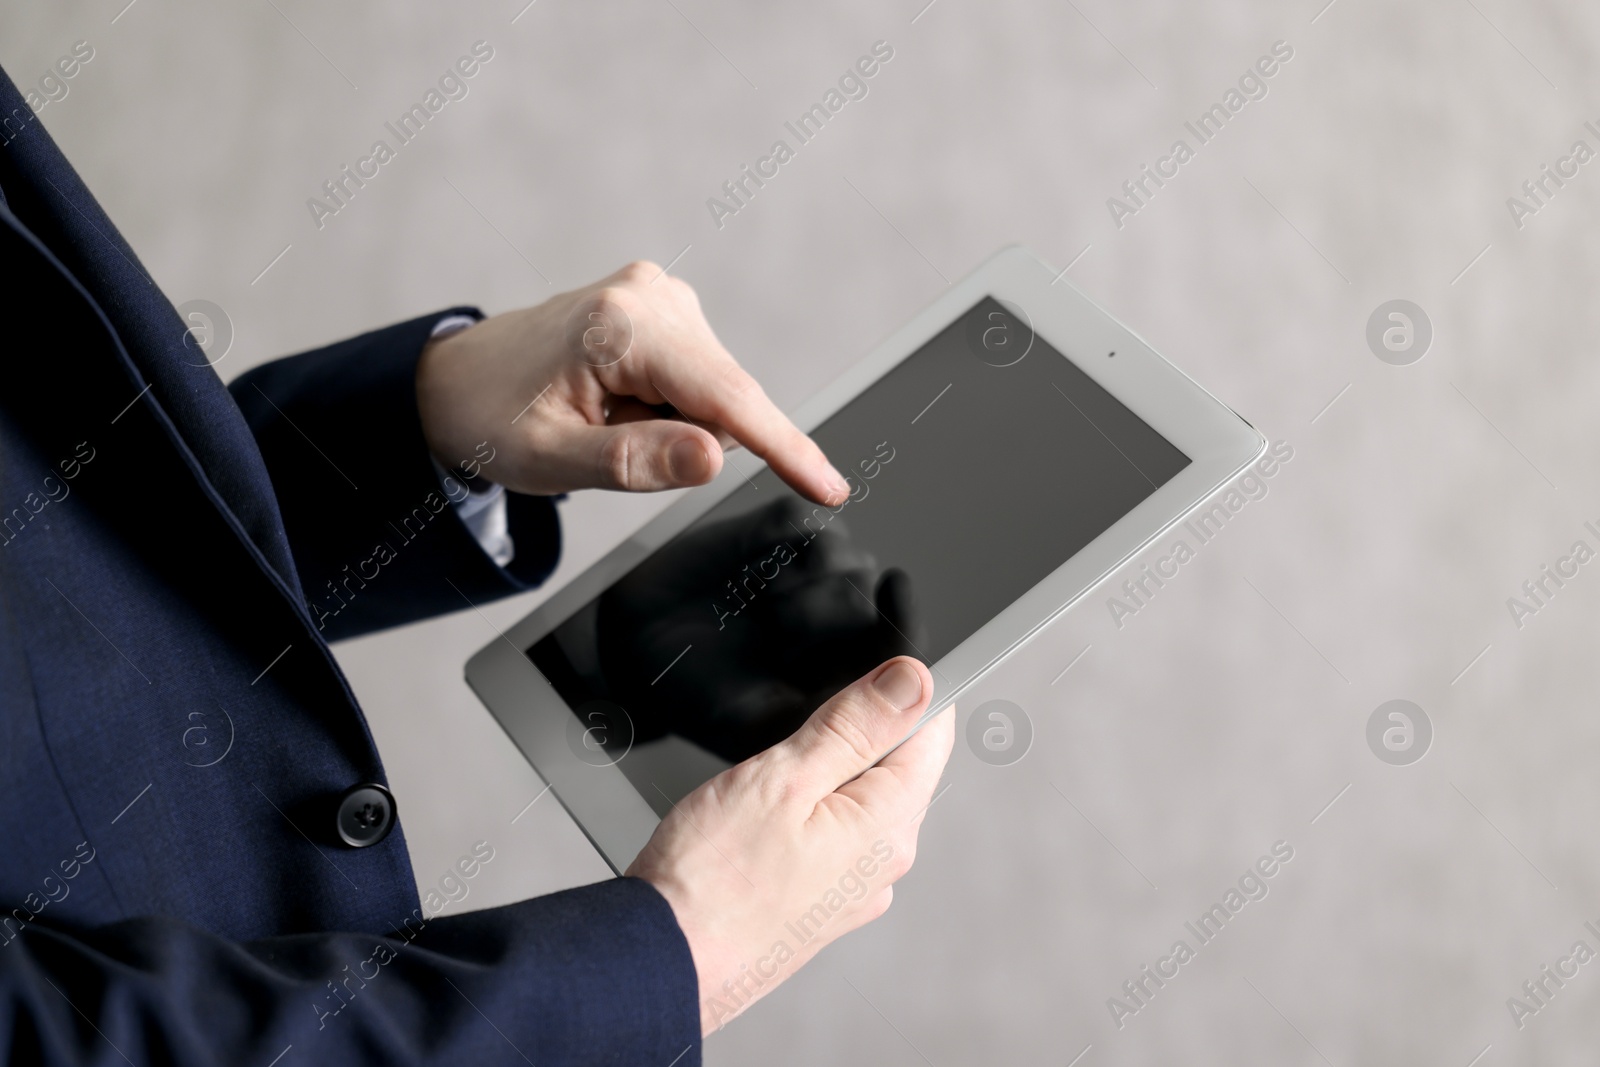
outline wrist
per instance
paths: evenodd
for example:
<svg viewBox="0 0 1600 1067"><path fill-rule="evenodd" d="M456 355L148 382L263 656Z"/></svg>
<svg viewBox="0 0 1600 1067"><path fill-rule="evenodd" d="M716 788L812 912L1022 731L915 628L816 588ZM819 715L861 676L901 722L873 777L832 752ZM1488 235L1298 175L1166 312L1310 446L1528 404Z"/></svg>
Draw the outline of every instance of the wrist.
<svg viewBox="0 0 1600 1067"><path fill-rule="evenodd" d="M452 379L460 377L453 367L459 367L459 359L454 359L464 327L472 324L469 319L464 325L443 331L436 325L434 335L425 343L418 360L415 378L417 409L424 439L434 460L447 471L460 472L466 461L473 456L478 442L467 440L452 413L459 407ZM461 317L443 319L440 327L459 321Z"/></svg>

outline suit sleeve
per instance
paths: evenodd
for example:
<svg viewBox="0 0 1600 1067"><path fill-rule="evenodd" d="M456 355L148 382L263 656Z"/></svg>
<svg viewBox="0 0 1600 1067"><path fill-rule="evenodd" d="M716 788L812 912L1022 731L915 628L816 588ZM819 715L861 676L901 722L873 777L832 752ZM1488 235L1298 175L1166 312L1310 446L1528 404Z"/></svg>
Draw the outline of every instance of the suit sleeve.
<svg viewBox="0 0 1600 1067"><path fill-rule="evenodd" d="M306 934L236 944L174 920L144 917L75 934L30 923L0 949L0 1045L7 1064L64 1067L95 1064L250 1065L485 1065L699 1067L700 1025L693 960L668 904L647 882L622 878L486 911L400 924L384 935Z"/></svg>
<svg viewBox="0 0 1600 1067"><path fill-rule="evenodd" d="M453 611L535 587L552 572L560 552L560 530L553 499L508 493L508 520L516 557L503 569L487 555L458 516L434 468L423 434L415 394L416 365L435 324L449 315L478 314L473 308L454 308L254 368L228 385L255 437L271 477L305 596L325 638L336 640Z"/></svg>

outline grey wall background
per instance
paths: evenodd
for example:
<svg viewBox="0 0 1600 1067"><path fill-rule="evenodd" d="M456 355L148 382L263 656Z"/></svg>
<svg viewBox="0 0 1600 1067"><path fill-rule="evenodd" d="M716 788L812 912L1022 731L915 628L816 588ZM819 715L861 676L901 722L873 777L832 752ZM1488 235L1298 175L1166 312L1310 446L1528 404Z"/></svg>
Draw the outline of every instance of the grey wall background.
<svg viewBox="0 0 1600 1067"><path fill-rule="evenodd" d="M1590 163L1518 230L1504 201L1600 123L1594 6L1502 0L971 3L744 5L707 0L331 6L297 0L101 0L7 8L0 62L24 86L82 39L96 56L41 115L173 301L214 300L237 330L225 378L266 359L458 301L503 311L592 280L634 257L677 262L729 346L791 408L1002 243L1024 241L1232 406L1295 455L1219 537L1119 630L1100 595L1077 608L982 686L1027 710L1038 736L1020 763L988 767L959 744L914 870L885 920L840 944L707 1045L709 1063L1208 1063L1554 1064L1574 1062L1600 1044L1600 962L1590 962L1519 1031L1505 1001L1600 923L1600 724L1595 646L1600 564L1589 564L1519 630L1505 600L1600 521L1596 344L1600 163ZM606 875L578 832L539 781L460 680L464 658L539 602L542 592L339 647L399 795L419 884L427 886L479 837L498 850L463 906L490 906ZM718 231L703 203L880 38L895 59L745 210ZM480 38L496 49L482 73L320 233L304 204ZM1249 905L1120 1031L1105 1004L1279 839L1296 849L1264 900ZM1295 58L1121 230L1104 203L1281 38ZM589 495L567 505L566 581L666 502ZM1434 724L1432 750L1413 766L1386 766L1366 746L1367 717L1391 697L1416 701ZM1436 334L1420 363L1389 367L1366 348L1367 316L1393 297L1421 304Z"/></svg>

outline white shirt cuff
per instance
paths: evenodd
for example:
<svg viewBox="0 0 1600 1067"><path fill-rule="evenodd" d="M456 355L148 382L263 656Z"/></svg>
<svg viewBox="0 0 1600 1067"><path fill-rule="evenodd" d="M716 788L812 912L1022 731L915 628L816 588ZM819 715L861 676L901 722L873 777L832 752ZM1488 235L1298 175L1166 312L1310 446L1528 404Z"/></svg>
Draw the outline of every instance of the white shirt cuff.
<svg viewBox="0 0 1600 1067"><path fill-rule="evenodd" d="M514 559L515 547L509 532L507 501L503 486L476 478L487 488L471 489L430 455L430 459L441 484L457 515L486 554L500 567L505 567ZM467 315L453 315L440 320L434 327L431 336L435 338L450 335L475 324L479 320Z"/></svg>

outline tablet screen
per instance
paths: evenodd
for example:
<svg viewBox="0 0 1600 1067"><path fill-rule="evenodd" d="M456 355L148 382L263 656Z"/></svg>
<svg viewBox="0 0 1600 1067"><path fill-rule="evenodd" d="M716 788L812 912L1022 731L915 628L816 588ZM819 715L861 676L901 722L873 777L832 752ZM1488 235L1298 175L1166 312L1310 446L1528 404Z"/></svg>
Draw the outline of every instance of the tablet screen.
<svg viewBox="0 0 1600 1067"><path fill-rule="evenodd" d="M910 654L932 665L1186 467L1190 459L1033 332L1024 313L987 296L818 427L812 435L853 489L844 504L831 508L810 504L765 468L526 652L576 715L576 732L587 762L619 765L659 813L718 768L781 741L832 694L895 654ZM735 452L728 462L749 468L749 460Z"/></svg>

